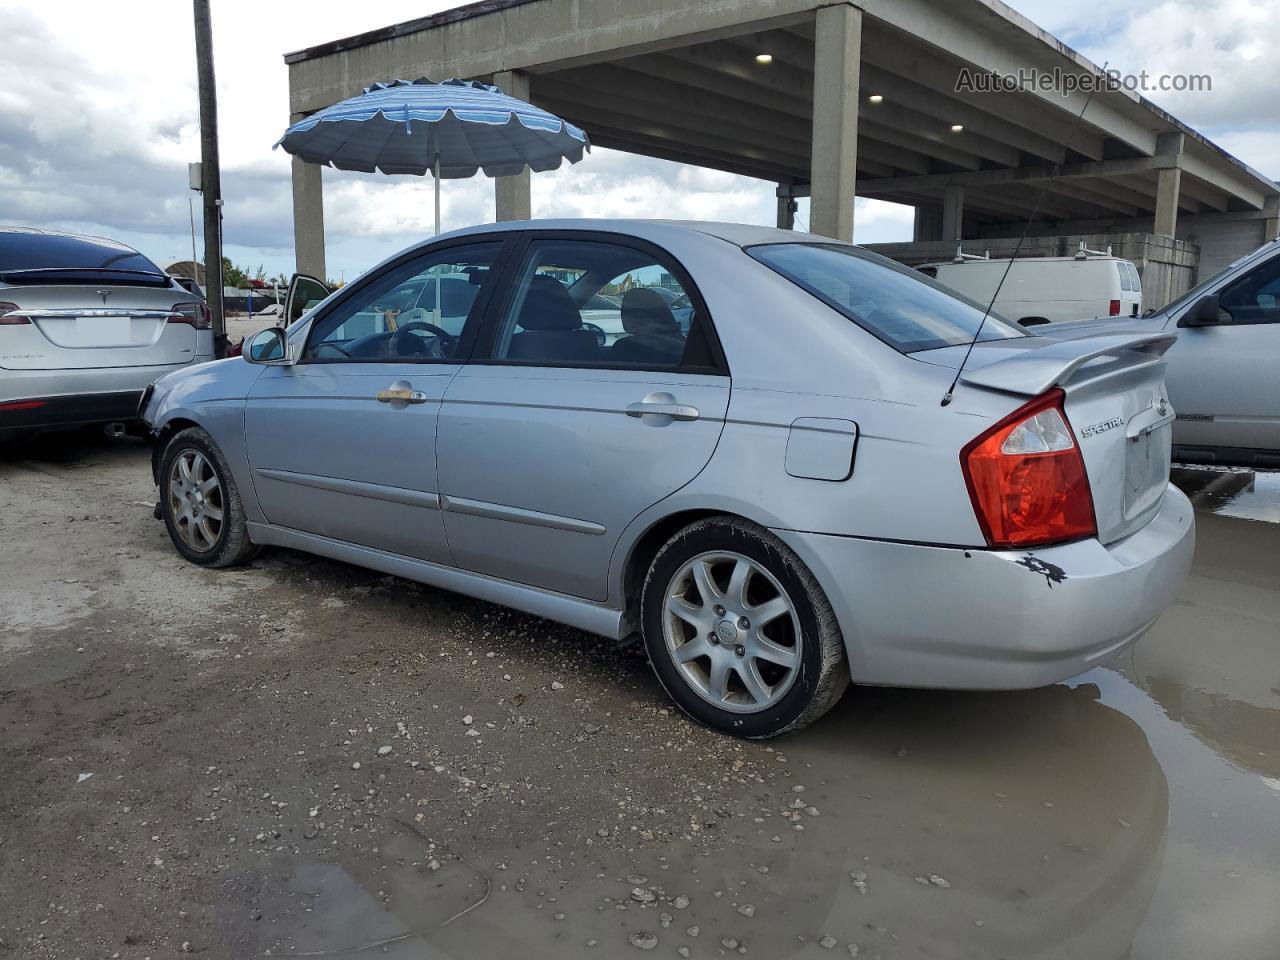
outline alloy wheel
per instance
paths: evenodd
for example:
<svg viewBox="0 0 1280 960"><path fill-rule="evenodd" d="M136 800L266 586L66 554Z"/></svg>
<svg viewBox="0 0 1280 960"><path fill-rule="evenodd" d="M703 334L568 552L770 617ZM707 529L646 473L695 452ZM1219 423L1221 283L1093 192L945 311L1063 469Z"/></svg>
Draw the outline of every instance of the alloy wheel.
<svg viewBox="0 0 1280 960"><path fill-rule="evenodd" d="M700 554L683 565L671 579L664 597L663 631L667 652L687 683L698 695L720 709L738 713L757 713L778 704L792 686L800 670L802 637L795 606L777 578L755 560L734 552L718 551Z"/></svg>
<svg viewBox="0 0 1280 960"><path fill-rule="evenodd" d="M206 456L198 450L188 448L179 453L172 463L169 480L169 505L174 527L185 544L193 550L202 553L212 550L218 541L224 521L225 503L223 488L213 467Z"/></svg>

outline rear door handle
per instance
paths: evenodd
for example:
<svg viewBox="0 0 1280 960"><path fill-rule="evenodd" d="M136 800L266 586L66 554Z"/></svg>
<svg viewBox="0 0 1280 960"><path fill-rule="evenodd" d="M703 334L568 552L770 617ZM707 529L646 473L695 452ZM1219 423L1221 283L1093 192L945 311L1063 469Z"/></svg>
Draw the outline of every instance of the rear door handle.
<svg viewBox="0 0 1280 960"><path fill-rule="evenodd" d="M380 402L385 403L400 402L408 404L418 404L425 403L428 399L427 394L421 391L412 389L411 385L406 381L402 380L394 383L388 388L377 392L376 399Z"/></svg>
<svg viewBox="0 0 1280 960"><path fill-rule="evenodd" d="M642 418L646 416L665 417L675 421L693 421L698 419L700 415L696 407L678 403L673 395L663 392L649 394L641 401L628 405L625 409L626 414L631 417Z"/></svg>

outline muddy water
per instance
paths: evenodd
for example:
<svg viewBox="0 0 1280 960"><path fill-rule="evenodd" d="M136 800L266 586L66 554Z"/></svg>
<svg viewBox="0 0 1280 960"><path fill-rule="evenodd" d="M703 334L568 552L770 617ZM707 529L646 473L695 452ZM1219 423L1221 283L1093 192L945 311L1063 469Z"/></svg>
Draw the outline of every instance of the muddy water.
<svg viewBox="0 0 1280 960"><path fill-rule="evenodd" d="M631 935L656 938L655 956L686 948L695 956L861 956L865 957L1280 958L1280 526L1275 523L1277 476L1189 470L1179 476L1201 509L1196 567L1178 602L1142 643L1116 661L1064 684L1021 693L971 694L869 689L856 692L816 727L778 743L795 790L786 806L812 807L799 832L776 808L739 819L718 850L674 844L655 851L594 853L583 837L566 837L549 858L538 844L495 844L475 856L502 867L488 879L455 860L424 884L421 848L401 831L387 831L376 864L305 865L288 881L313 899L315 921L282 931L283 954L378 942L385 956L404 957L639 955ZM487 893L482 909L442 927L438 925ZM642 906L629 895L636 887L657 892L657 903Z"/></svg>

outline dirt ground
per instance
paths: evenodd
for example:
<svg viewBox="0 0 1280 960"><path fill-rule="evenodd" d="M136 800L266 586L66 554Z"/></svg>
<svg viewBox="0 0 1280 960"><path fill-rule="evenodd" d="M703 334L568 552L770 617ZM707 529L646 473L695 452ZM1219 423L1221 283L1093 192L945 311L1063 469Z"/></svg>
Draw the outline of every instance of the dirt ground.
<svg viewBox="0 0 1280 960"><path fill-rule="evenodd" d="M1201 507L1196 568L1178 603L1130 655L1070 682L1019 694L969 694L856 688L815 727L772 743L742 743L694 726L670 708L640 653L488 604L293 552L271 550L249 567L212 572L182 562L151 512L154 496L144 444L74 433L0 447L0 958L335 957L447 958L680 957L1001 957L1272 958L1280 949L1280 523L1280 475L1187 471L1179 477Z"/></svg>

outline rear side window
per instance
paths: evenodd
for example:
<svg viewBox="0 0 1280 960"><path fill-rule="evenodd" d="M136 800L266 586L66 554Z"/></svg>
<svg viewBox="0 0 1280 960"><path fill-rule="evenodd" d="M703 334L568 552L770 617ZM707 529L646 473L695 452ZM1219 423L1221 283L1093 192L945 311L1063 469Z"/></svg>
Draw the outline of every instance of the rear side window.
<svg viewBox="0 0 1280 960"><path fill-rule="evenodd" d="M116 282L139 282L167 286L170 281L160 268L133 248L107 239L0 229L0 276L8 283L89 282L96 280L110 280Z"/></svg>
<svg viewBox="0 0 1280 960"><path fill-rule="evenodd" d="M679 279L675 268L663 258L636 247L594 240L536 240L531 244L493 348L493 359L546 366L715 371L705 317Z"/></svg>
<svg viewBox="0 0 1280 960"><path fill-rule="evenodd" d="M981 325L981 341L1027 336L1025 332L993 314L983 322L983 311L918 272L854 247L834 244L787 243L752 246L745 251L888 344L905 353L970 343Z"/></svg>

